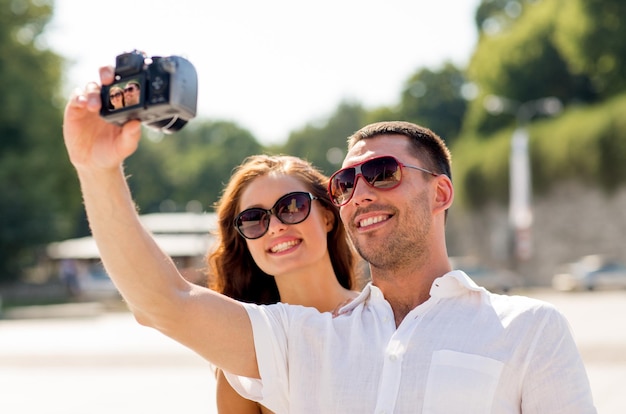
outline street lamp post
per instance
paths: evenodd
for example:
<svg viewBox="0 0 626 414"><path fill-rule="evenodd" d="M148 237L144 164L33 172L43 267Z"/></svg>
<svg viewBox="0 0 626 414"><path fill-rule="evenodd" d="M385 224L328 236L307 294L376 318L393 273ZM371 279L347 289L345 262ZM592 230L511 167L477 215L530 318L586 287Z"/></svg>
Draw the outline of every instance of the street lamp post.
<svg viewBox="0 0 626 414"><path fill-rule="evenodd" d="M525 127L521 126L515 129L511 141L510 157L509 196L509 221L513 234L513 252L516 259L523 261L530 259L532 255L531 227L533 222L532 203L532 192L531 171L528 147L529 134Z"/></svg>
<svg viewBox="0 0 626 414"><path fill-rule="evenodd" d="M512 234L513 247L512 251L514 258L518 261L528 261L532 256L532 225L533 221L532 204L532 190L531 171L529 155L529 137L527 125L534 116L538 114L553 116L559 113L562 109L562 105L559 99L554 97L547 97L529 101L522 103L498 96L490 95L484 100L484 106L490 114L496 115L506 112L516 115L517 125L511 139L509 189L509 224Z"/></svg>

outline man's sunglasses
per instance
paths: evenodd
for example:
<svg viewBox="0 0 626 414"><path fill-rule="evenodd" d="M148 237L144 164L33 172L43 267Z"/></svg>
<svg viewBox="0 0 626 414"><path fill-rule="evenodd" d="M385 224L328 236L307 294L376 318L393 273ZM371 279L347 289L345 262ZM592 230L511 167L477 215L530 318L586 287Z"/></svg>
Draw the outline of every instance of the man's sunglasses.
<svg viewBox="0 0 626 414"><path fill-rule="evenodd" d="M242 211L234 220L234 226L242 237L249 239L257 239L261 237L268 231L270 222L270 216L275 215L282 224L297 224L303 222L309 216L311 209L311 201L318 198L307 192L291 192L278 199L272 208L268 210L261 208L252 208Z"/></svg>
<svg viewBox="0 0 626 414"><path fill-rule="evenodd" d="M138 89L134 86L129 86L124 89L124 92L132 92L134 91Z"/></svg>
<svg viewBox="0 0 626 414"><path fill-rule="evenodd" d="M392 156L383 156L367 160L363 162L340 170L334 173L331 177L328 186L328 192L333 203L338 206L342 206L348 203L351 199L359 176L363 178L366 183L375 188L385 190L389 190L396 187L401 183L402 175L402 167L410 168L418 170L436 177L438 174L423 168L402 163Z"/></svg>

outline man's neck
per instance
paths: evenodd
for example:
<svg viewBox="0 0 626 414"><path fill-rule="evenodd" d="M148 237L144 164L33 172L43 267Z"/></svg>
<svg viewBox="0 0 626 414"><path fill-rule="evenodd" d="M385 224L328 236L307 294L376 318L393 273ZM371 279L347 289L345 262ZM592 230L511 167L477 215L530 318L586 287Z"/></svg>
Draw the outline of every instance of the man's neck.
<svg viewBox="0 0 626 414"><path fill-rule="evenodd" d="M382 271L379 269L371 269L372 275L372 283L380 289L393 310L396 324L398 326L410 311L425 302L430 298L430 291L434 280L450 271L450 267L442 265L437 268L425 268L415 271Z"/></svg>

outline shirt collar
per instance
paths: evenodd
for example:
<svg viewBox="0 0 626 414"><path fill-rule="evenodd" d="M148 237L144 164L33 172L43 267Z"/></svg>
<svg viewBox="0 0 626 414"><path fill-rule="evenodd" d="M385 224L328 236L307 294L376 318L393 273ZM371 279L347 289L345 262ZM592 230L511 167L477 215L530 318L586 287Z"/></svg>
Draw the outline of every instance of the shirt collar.
<svg viewBox="0 0 626 414"><path fill-rule="evenodd" d="M469 291L486 292L485 288L479 286L461 270L453 270L434 280L430 290L431 297L438 298L447 298L461 295ZM340 308L338 313L343 314L351 311L371 297L384 300L384 296L380 289L369 282L363 289L361 293L351 302Z"/></svg>
<svg viewBox="0 0 626 414"><path fill-rule="evenodd" d="M468 291L478 291L476 292L487 291L482 287L480 287L462 271L458 270L454 270L434 280L430 292L431 297L444 298L458 296Z"/></svg>

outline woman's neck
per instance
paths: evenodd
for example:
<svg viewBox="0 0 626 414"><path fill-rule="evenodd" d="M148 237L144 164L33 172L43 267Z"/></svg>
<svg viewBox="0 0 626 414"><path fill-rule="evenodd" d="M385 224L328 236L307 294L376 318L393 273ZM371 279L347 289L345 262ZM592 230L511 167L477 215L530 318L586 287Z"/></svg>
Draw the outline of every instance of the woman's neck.
<svg viewBox="0 0 626 414"><path fill-rule="evenodd" d="M316 308L319 312L331 312L337 308L340 304L348 302L357 296L358 292L344 288L338 281L332 268L328 271L322 273L303 270L296 274L282 275L276 278L278 288L282 302L297 305L312 307Z"/></svg>

